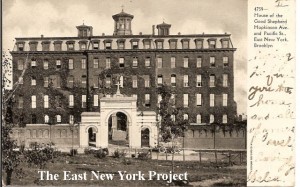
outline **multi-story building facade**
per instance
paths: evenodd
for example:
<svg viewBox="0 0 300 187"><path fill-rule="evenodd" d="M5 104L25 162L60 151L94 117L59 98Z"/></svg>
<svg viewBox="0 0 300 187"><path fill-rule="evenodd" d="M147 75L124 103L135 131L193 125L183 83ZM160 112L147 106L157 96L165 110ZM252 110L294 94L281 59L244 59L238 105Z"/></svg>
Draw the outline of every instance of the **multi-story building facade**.
<svg viewBox="0 0 300 187"><path fill-rule="evenodd" d="M152 27L152 34L144 34L132 35L131 22L134 16L123 12L112 16L115 22L113 35L93 36L93 27L84 25L77 26L78 35L74 37L40 37L16 38L16 43L14 49L11 53L13 57L13 82L20 85L15 97L14 114L15 123L30 124L65 124L81 122L81 112L100 112L100 99L104 97L109 98L116 92L118 87L123 95L130 96L137 99L137 110L142 111L151 111L156 112L160 97L156 91L159 86L166 84L171 86L173 92L172 96L176 106L184 108L184 119L188 119L191 125L209 124L214 122L226 124L233 124L236 111L236 105L234 99L234 53L236 49L232 44L229 34L216 34L170 35L171 25L164 23Z"/></svg>

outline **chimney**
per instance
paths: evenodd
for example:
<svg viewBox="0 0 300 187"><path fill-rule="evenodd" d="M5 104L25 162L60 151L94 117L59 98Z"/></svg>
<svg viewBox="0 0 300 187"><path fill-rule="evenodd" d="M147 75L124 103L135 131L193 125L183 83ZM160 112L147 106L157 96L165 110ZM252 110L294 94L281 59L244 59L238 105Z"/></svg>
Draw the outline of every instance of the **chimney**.
<svg viewBox="0 0 300 187"><path fill-rule="evenodd" d="M139 35L142 35L142 32L139 32Z"/></svg>
<svg viewBox="0 0 300 187"><path fill-rule="evenodd" d="M153 25L152 28L152 35L155 35L155 25Z"/></svg>
<svg viewBox="0 0 300 187"><path fill-rule="evenodd" d="M44 38L44 35L42 33L41 38Z"/></svg>
<svg viewBox="0 0 300 187"><path fill-rule="evenodd" d="M105 33L102 33L102 36L105 36Z"/></svg>

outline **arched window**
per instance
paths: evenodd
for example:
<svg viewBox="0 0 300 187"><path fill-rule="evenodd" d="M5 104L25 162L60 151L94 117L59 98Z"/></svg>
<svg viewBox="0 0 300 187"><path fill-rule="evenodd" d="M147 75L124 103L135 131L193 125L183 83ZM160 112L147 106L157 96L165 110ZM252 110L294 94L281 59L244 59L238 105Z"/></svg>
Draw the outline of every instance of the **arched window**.
<svg viewBox="0 0 300 187"><path fill-rule="evenodd" d="M50 116L46 115L44 117L44 121L47 125L49 122L49 117Z"/></svg>
<svg viewBox="0 0 300 187"><path fill-rule="evenodd" d="M188 114L184 114L183 118L184 116L184 120L188 120Z"/></svg>
<svg viewBox="0 0 300 187"><path fill-rule="evenodd" d="M198 121L195 121L199 124L202 122L201 117L201 115L199 113L196 118L198 118L196 120Z"/></svg>
<svg viewBox="0 0 300 187"><path fill-rule="evenodd" d="M210 114L210 123L213 123L214 121L214 115L212 114Z"/></svg>
<svg viewBox="0 0 300 187"><path fill-rule="evenodd" d="M57 123L61 123L61 115L56 115L56 121Z"/></svg>

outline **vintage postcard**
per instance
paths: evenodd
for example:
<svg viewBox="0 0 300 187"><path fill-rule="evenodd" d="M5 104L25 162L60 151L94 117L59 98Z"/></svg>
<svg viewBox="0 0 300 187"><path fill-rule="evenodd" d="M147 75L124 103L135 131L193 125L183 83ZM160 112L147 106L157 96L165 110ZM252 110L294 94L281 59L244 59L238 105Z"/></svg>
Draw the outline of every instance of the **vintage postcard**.
<svg viewBox="0 0 300 187"><path fill-rule="evenodd" d="M2 97L1 146L2 186L43 186L179 186L295 186L295 58L295 0L158 0L154 1L146 0L42 0L2 0Z"/></svg>

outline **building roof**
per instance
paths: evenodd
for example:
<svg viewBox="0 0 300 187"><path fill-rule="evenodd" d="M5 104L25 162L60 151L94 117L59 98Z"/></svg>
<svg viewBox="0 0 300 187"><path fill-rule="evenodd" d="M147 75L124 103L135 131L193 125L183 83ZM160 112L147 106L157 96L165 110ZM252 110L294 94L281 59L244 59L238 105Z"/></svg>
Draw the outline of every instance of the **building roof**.
<svg viewBox="0 0 300 187"><path fill-rule="evenodd" d="M157 29L159 27L171 27L171 24L168 24L164 22L162 23L157 25Z"/></svg>
<svg viewBox="0 0 300 187"><path fill-rule="evenodd" d="M120 17L128 17L133 18L134 16L125 12L122 10L123 11L119 13L112 16L113 19Z"/></svg>

